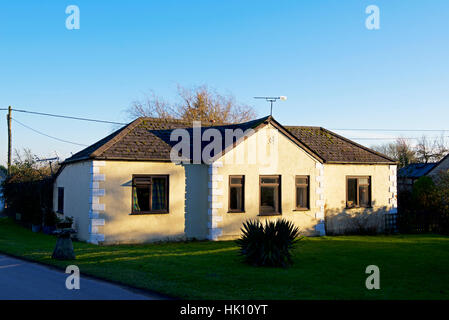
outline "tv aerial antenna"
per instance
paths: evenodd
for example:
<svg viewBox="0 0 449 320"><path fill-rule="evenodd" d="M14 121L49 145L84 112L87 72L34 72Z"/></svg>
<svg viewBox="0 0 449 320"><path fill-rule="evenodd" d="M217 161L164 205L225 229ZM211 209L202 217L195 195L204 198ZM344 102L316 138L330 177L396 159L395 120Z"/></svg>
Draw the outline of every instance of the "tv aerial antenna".
<svg viewBox="0 0 449 320"><path fill-rule="evenodd" d="M253 97L256 99L263 99L270 103L270 116L272 116L273 103L274 103L278 100L284 101L288 99L287 98L286 96L281 96L277 97Z"/></svg>

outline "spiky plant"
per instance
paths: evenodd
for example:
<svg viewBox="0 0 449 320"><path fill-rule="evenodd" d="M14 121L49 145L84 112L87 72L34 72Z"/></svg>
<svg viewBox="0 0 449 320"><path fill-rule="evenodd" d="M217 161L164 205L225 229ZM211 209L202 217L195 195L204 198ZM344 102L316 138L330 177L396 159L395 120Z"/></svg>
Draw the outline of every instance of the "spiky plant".
<svg viewBox="0 0 449 320"><path fill-rule="evenodd" d="M291 222L284 219L279 219L275 221L267 221L264 226L259 220L250 220L243 223L242 232L242 236L236 241L240 249L240 254L245 257L245 261L253 265L260 266L286 267L292 263L291 249L298 240L299 234L299 229Z"/></svg>

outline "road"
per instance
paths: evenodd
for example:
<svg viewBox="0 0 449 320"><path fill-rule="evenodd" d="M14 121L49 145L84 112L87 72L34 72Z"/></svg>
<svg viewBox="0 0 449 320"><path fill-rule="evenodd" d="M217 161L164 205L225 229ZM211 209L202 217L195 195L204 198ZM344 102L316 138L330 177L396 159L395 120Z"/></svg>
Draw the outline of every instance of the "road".
<svg viewBox="0 0 449 320"><path fill-rule="evenodd" d="M89 300L144 300L165 299L161 295L149 293L134 289L80 275L80 290L68 290L65 285L66 280L69 275L60 270L35 263L14 258L0 254L0 300Z"/></svg>

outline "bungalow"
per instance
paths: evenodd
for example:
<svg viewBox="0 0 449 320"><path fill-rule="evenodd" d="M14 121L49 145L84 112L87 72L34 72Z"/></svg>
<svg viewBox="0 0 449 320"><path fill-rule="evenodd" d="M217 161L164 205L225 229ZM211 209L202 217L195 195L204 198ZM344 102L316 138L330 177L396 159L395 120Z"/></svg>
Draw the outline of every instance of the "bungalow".
<svg viewBox="0 0 449 320"><path fill-rule="evenodd" d="M375 218L365 223L375 223L376 228L383 228L384 214L396 212L396 162L387 157L321 127L282 126L272 116L244 123L229 125L146 118L139 118L94 144L66 159L57 174L54 185L54 208L61 214L73 217L79 239L93 243L137 243L166 240L198 239L225 240L239 237L242 223L249 219L274 219L282 217L291 221L301 229L303 234L312 236L343 232L354 226L350 222L352 218L364 214Z"/></svg>

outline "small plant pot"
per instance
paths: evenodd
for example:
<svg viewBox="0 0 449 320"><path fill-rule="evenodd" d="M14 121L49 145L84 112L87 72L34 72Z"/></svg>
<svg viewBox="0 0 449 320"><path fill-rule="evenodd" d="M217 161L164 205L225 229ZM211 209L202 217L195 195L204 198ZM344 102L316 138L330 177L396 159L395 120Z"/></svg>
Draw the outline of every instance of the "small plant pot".
<svg viewBox="0 0 449 320"><path fill-rule="evenodd" d="M41 231L41 227L43 226L39 225L34 225L33 223L32 228L32 232L36 232L36 233Z"/></svg>

